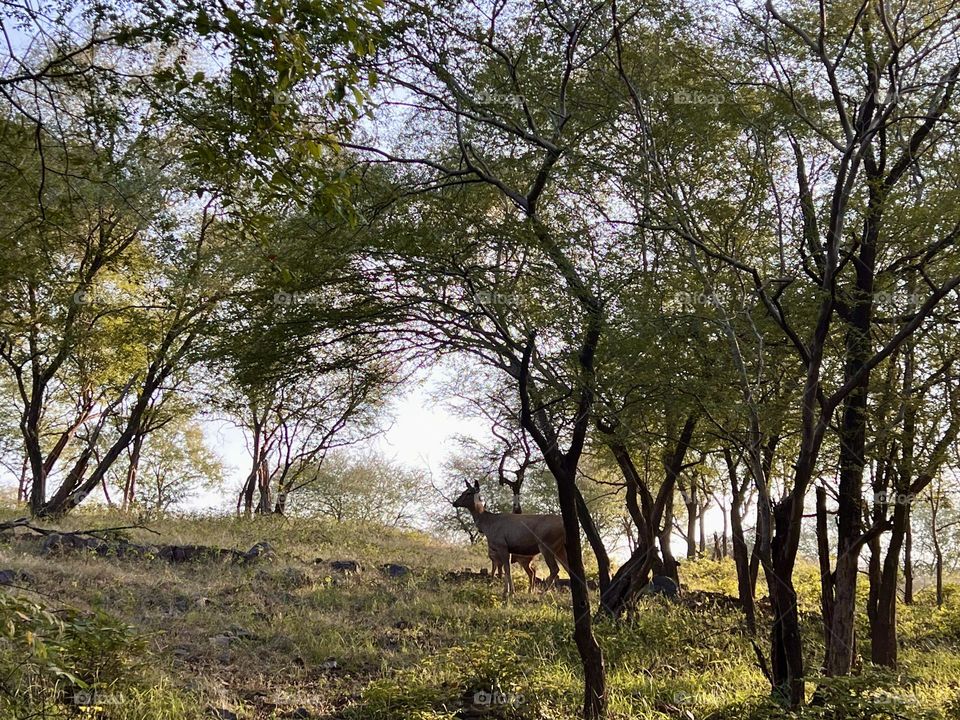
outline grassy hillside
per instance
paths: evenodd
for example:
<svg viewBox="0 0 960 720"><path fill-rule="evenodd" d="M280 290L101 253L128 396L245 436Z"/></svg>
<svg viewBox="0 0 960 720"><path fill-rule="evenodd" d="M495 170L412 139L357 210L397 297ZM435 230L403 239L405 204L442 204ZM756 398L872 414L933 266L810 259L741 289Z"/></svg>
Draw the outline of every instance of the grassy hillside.
<svg viewBox="0 0 960 720"><path fill-rule="evenodd" d="M0 695L0 717L88 717L128 719L257 718L574 718L581 692L565 591L521 595L505 607L493 580L450 571L487 566L485 555L477 549L447 546L423 535L302 520L180 518L150 525L159 535L140 530L123 531L124 538L139 543L201 544L245 551L261 540L270 543L276 555L242 563L210 558L181 563L138 557L104 557L76 548L41 555L41 539L22 529L0 541L0 571L10 570L0 594L0 664L6 692ZM767 686L732 599L736 581L731 563L702 562L683 566L687 594L681 602L645 599L629 621L599 624L597 631L607 657L613 718L757 718L785 716L766 699ZM960 718L960 612L954 587L945 610L937 610L926 593L902 612L903 668L896 674L864 668L860 676L835 684L824 704L804 710L804 718ZM815 569L805 567L798 578L811 668L816 668L821 652ZM66 522L64 530L130 524L117 516L79 514ZM334 570L329 561L358 561L359 572ZM380 567L390 562L412 570L398 576Z"/></svg>

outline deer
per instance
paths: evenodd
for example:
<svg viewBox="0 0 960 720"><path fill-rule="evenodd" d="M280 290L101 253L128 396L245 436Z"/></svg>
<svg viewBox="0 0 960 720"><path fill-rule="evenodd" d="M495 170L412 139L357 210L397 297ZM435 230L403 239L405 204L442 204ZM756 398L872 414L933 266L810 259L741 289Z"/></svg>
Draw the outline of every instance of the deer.
<svg viewBox="0 0 960 720"><path fill-rule="evenodd" d="M545 514L492 513L487 511L481 498L479 482L470 483L465 481L466 488L452 505L469 511L477 527L487 540L489 552L495 564L499 563L504 568L504 584L503 597L507 601L514 591L511 573L511 555L534 556L541 553L550 571L545 583L548 587L554 584L558 578L559 564L569 573L565 544L565 537L562 519L559 515Z"/></svg>
<svg viewBox="0 0 960 720"><path fill-rule="evenodd" d="M532 592L537 583L535 561L535 555L525 555L511 554L511 563L520 565L528 576L529 584L528 592ZM488 555L492 562L491 575L496 578L502 578L503 574L503 566L500 562L496 554L488 542Z"/></svg>

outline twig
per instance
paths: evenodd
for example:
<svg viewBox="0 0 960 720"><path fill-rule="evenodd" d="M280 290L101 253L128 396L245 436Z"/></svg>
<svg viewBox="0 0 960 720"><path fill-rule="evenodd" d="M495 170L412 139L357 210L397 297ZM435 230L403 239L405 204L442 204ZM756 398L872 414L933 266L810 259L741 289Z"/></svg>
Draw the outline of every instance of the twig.
<svg viewBox="0 0 960 720"><path fill-rule="evenodd" d="M752 637L750 641L756 655L759 667L772 686L774 683L773 678L767 665L766 660L761 649Z"/></svg>
<svg viewBox="0 0 960 720"><path fill-rule="evenodd" d="M141 524L103 528L95 528L87 530L65 531L43 528L30 524L29 519L25 517L0 524L0 532L20 527L24 527L40 534L45 535L57 534L64 535L85 535L94 536L98 533L114 532L122 530L135 529L142 529L159 536L159 532Z"/></svg>

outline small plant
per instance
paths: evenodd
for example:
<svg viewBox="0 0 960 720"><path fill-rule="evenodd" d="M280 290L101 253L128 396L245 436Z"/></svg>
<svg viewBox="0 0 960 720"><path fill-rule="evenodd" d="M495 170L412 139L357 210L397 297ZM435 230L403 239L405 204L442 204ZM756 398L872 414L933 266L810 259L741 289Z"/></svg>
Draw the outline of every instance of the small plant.
<svg viewBox="0 0 960 720"><path fill-rule="evenodd" d="M0 594L0 670L3 686L0 695L0 713L4 717L19 717L39 712L55 716L63 707L91 708L109 700L118 705L122 700L122 688L139 678L144 648L143 638L132 633L128 627L101 611L86 613L70 608L54 612L28 599Z"/></svg>

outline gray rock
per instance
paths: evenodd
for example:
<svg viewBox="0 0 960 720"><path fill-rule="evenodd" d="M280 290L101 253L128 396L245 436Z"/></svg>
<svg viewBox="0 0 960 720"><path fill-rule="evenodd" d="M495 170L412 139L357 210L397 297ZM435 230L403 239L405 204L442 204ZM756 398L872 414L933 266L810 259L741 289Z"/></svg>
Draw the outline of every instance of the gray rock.
<svg viewBox="0 0 960 720"><path fill-rule="evenodd" d="M384 573L393 578L399 578L408 575L412 572L410 568L404 565L390 563L380 566Z"/></svg>
<svg viewBox="0 0 960 720"><path fill-rule="evenodd" d="M276 557L276 553L272 546L267 541L262 541L255 544L244 556L246 560L263 559L271 559Z"/></svg>
<svg viewBox="0 0 960 720"><path fill-rule="evenodd" d="M329 564L331 570L351 574L360 572L362 568L359 562L351 560L340 560L338 561L331 561Z"/></svg>
<svg viewBox="0 0 960 720"><path fill-rule="evenodd" d="M210 642L214 645L218 647L229 647L230 645L235 639L233 636L225 634L220 634L209 638Z"/></svg>
<svg viewBox="0 0 960 720"><path fill-rule="evenodd" d="M46 536L41 546L40 554L44 556L61 552L63 548L63 536L57 533L54 533Z"/></svg>

